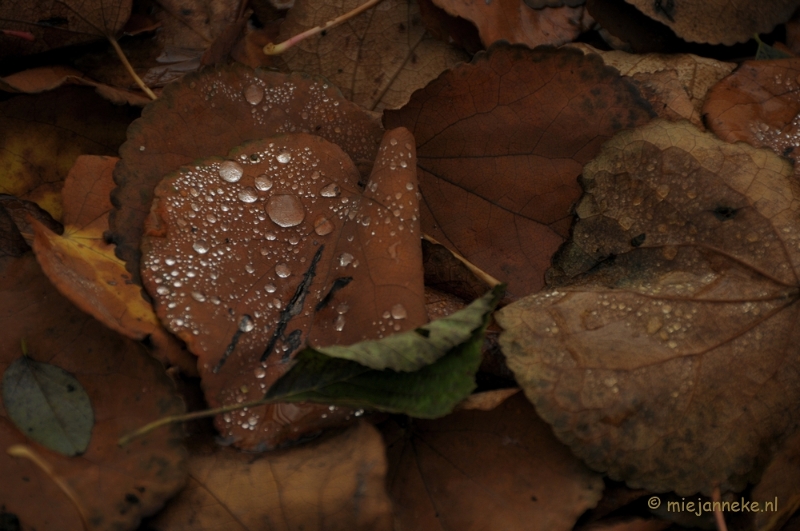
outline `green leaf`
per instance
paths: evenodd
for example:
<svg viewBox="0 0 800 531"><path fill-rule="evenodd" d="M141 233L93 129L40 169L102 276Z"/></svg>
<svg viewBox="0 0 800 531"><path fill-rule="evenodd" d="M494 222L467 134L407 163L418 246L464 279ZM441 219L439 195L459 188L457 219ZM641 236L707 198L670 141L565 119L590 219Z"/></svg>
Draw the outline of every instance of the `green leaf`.
<svg viewBox="0 0 800 531"><path fill-rule="evenodd" d="M295 365L270 388L265 397L270 400L318 402L407 414L419 418L437 418L450 413L456 404L468 396L475 387L474 377L481 362L481 349L484 333L492 311L502 297L506 286L500 285L459 312L414 330L375 341L365 341L349 347L306 348L298 354ZM400 370L373 368L392 366ZM390 361L381 361L381 356L389 357Z"/></svg>
<svg viewBox="0 0 800 531"><path fill-rule="evenodd" d="M69 372L50 364L38 362L27 356L22 356L9 365L3 375L2 384L2 398L9 417L17 428L29 438L55 451L68 456L82 454L88 447L94 422L94 414L89 397L82 385Z"/></svg>
<svg viewBox="0 0 800 531"><path fill-rule="evenodd" d="M777 59L792 58L792 55L768 45L761 40L758 35L755 35L755 40L757 41L758 45L757 51L755 56L755 60L766 60Z"/></svg>

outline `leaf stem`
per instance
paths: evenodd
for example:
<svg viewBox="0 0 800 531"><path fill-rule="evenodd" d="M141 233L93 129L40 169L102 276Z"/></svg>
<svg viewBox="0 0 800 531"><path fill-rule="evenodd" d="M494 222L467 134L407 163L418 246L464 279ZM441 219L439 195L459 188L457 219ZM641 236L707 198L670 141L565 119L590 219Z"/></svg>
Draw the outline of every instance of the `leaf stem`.
<svg viewBox="0 0 800 531"><path fill-rule="evenodd" d="M278 55L286 51L293 46L309 37L330 29L346 21L379 4L382 0L368 0L367 2L354 9L349 12L329 21L322 25L313 28L294 36L279 44L269 43L263 48L263 52L267 55Z"/></svg>
<svg viewBox="0 0 800 531"><path fill-rule="evenodd" d="M13 457L17 457L26 459L30 461L46 474L70 500L79 513L84 531L90 531L87 513L85 509L80 502L78 496L68 483L62 478L56 475L51 464L31 448L25 445L18 444L10 446L7 450L7 454Z"/></svg>
<svg viewBox="0 0 800 531"><path fill-rule="evenodd" d="M715 521L717 527L717 531L727 531L727 528L724 516L721 510L721 504L717 502L721 502L721 495L719 486L715 486L712 492L712 501L716 502L712 504Z"/></svg>
<svg viewBox="0 0 800 531"><path fill-rule="evenodd" d="M114 36L108 36L108 38L123 65L129 74L144 93L153 100L157 100L157 97L138 75L133 68Z"/></svg>

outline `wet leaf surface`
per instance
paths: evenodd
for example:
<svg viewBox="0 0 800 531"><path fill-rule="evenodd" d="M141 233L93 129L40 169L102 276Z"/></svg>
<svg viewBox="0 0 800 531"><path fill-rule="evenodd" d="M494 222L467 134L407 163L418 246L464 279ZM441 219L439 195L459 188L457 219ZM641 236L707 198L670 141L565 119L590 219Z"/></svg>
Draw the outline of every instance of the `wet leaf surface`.
<svg viewBox="0 0 800 531"><path fill-rule="evenodd" d="M228 158L206 159L165 178L156 189L156 198L144 242L143 278L163 323L196 353L207 399L212 406L257 400L286 369L293 356L305 346L346 345L414 328L426 322L424 303L413 138L404 128L386 132L366 189L358 187L359 173L345 152L317 135L289 134L250 143L231 152ZM217 427L243 447L273 446L324 425L337 422L349 413L340 410L335 416L317 406L291 406L293 417L316 410L305 422L290 422L292 415L276 415L282 406L270 405L249 414L256 424L236 422L229 415Z"/></svg>
<svg viewBox="0 0 800 531"><path fill-rule="evenodd" d="M167 365L178 366L184 373L197 375L196 359L162 327L149 301L144 298L140 287L132 282L123 262L115 256L113 246L104 241L103 234L108 228L108 216L111 209L109 194L114 187L112 173L118 159L109 157L80 156L66 178L63 191L64 233L60 236L38 222L33 225L35 236L33 247L40 265L54 286L74 304L110 328L129 338L148 341L153 350L153 355Z"/></svg>
<svg viewBox="0 0 800 531"><path fill-rule="evenodd" d="M381 111L385 108L397 108L405 104L414 91L423 87L443 71L468 58L467 54L430 36L422 24L417 3L404 0L384 0L377 6L342 25L329 29L323 37L313 37L296 45L281 56L290 69L324 77L340 88L348 99L370 110ZM297 0L281 26L280 37L281 41L326 22L363 4L358 0Z"/></svg>
<svg viewBox="0 0 800 531"><path fill-rule="evenodd" d="M600 476L590 471L556 440L547 424L537 418L532 407L521 394L508 399L492 411L460 411L441 419L431 421L415 420L405 424L390 420L381 426L387 445L389 463L388 488L395 506L395 531L418 530L467 531L485 529L566 531L572 528L580 514L597 503L604 487Z"/></svg>
<svg viewBox="0 0 800 531"><path fill-rule="evenodd" d="M190 446L189 484L168 508L147 524L155 531L193 531L199 529L223 529L231 531L257 531L265 528L277 531L297 530L388 531L391 527L391 503L385 491L386 458L380 435L371 425L363 422L342 433L299 448L254 456L215 445L209 441L196 442Z"/></svg>
<svg viewBox="0 0 800 531"><path fill-rule="evenodd" d="M29 438L60 454L71 456L83 453L89 444L94 423L94 415L89 397L81 384L69 373L54 365L38 362L24 354L12 362L5 370L2 381L3 397L3 405L9 418L19 430Z"/></svg>
<svg viewBox="0 0 800 531"><path fill-rule="evenodd" d="M73 530L82 528L76 508L50 478L29 461L8 456L4 450L15 444L31 445L78 496L95 530L133 529L143 515L153 513L184 484L185 474L181 427L174 427L150 434L124 448L117 447L116 442L120 436L163 415L181 413L183 406L161 366L133 341L120 337L74 307L50 285L30 252L20 257L0 259L0 290L3 294L3 304L0 308L0 324L4 332L0 337L0 371L6 372L10 364L19 357L21 338L26 340L32 360L57 366L73 375L88 394L94 413L95 422L88 448L78 457L66 457L37 444L17 429L11 421L5 403L0 406L0 467L3 473L0 489L3 510L16 516L24 529Z"/></svg>
<svg viewBox="0 0 800 531"><path fill-rule="evenodd" d="M8 194L33 201L46 210L57 220L61 218L60 192L64 179L78 156L82 154L114 155L125 138L125 129L139 111L131 108L115 106L101 99L88 88L68 87L54 92L37 95L20 95L0 103L0 143L3 147L0 157L0 172L3 176L0 186L0 193Z"/></svg>
<svg viewBox="0 0 800 531"><path fill-rule="evenodd" d="M672 123L659 120L639 129L618 134L584 170L586 194L576 208L579 217L571 242L556 261L561 285L508 306L497 314L504 331L500 340L510 368L539 413L582 460L615 479L656 492L673 490L682 496L720 486L722 491L742 489L765 449L796 426L800 388L797 384L798 253L797 190L788 161L742 143L729 145L685 122Z"/></svg>
<svg viewBox="0 0 800 531"><path fill-rule="evenodd" d="M478 54L471 64L457 66L415 94L407 106L397 111L386 111L384 120L387 127L406 126L416 137L420 187L422 195L422 230L509 286L509 297L518 298L541 289L550 258L567 236L571 222L570 209L581 193L577 181L583 165L597 154L601 144L618 130L648 122L652 111L631 85L610 68L604 67L598 57L571 50L536 49L497 44L486 54Z"/></svg>
<svg viewBox="0 0 800 531"><path fill-rule="evenodd" d="M344 99L336 89L320 79L313 79L301 74L284 75L273 72L255 71L239 66L206 70L202 73L186 76L181 82L167 87L157 101L145 108L140 119L133 123L128 133L128 141L119 149L122 160L116 169L114 177L118 187L111 196L116 208L110 218L110 233L117 246L117 255L124 260L133 280L140 283L140 243L145 219L149 213L156 185L165 175L197 159L213 156L225 156L233 148L245 142L278 134L307 132L315 134L335 143L368 175L382 135L380 125L365 111Z"/></svg>

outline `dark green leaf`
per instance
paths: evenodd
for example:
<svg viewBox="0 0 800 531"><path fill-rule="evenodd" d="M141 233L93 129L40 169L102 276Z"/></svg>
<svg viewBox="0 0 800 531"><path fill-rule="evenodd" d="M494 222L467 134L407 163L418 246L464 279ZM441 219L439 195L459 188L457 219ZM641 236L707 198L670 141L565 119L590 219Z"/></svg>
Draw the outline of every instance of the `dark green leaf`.
<svg viewBox="0 0 800 531"><path fill-rule="evenodd" d="M309 401L375 409L388 412L401 413L420 418L437 418L450 413L455 405L466 397L475 387L474 376L481 362L481 348L484 332L492 311L504 293L505 286L500 285L456 314L424 326L417 330L394 335L381 340L365 342L349 347L307 348L298 354L296 364L269 389L265 398L286 401ZM413 366L422 367L412 372L402 372L390 369L378 370L352 360L358 359L373 366ZM393 361L386 363L378 360L382 352L387 353ZM335 353L337 358L325 354Z"/></svg>
<svg viewBox="0 0 800 531"><path fill-rule="evenodd" d="M777 59L792 58L793 56L781 50L775 48L765 43L756 34L755 39L758 44L755 60L768 60Z"/></svg>
<svg viewBox="0 0 800 531"><path fill-rule="evenodd" d="M27 356L22 356L9 365L3 375L2 386L2 398L9 417L19 430L29 438L59 453L70 456L81 454L88 447L94 422L94 414L89 397L82 385L69 372L50 364L38 362Z"/></svg>

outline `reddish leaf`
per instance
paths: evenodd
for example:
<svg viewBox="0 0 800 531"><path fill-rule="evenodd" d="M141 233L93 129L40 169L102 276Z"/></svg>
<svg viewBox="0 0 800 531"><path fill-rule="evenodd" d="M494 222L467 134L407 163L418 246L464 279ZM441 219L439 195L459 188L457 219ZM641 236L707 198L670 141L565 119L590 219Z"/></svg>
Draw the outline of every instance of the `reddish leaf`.
<svg viewBox="0 0 800 531"><path fill-rule="evenodd" d="M459 65L416 93L403 109L385 112L386 127L406 126L414 133L417 145L420 186L423 197L421 229L497 278L509 283L509 297L517 298L542 288L545 274L551 256L568 235L571 205L581 195L577 180L583 165L596 155L602 143L616 131L646 122L651 116L650 107L626 81L594 55L585 56L574 50L530 49L498 43L486 53L478 54L471 64Z"/></svg>
<svg viewBox="0 0 800 531"><path fill-rule="evenodd" d="M28 253L20 258L0 258L0 287L3 303L0 307L0 373L4 372L10 363L21 355L21 340L26 339L29 354L33 359L55 365L73 374L88 393L94 412L95 421L88 449L79 457L67 457L49 450L27 439L8 419L4 406L0 405L0 465L3 479L0 483L0 498L3 512L18 516L23 529L71 530L82 529L77 510L51 479L29 461L9 456L5 450L16 444L30 445L53 467L53 473L73 489L94 530L134 529L142 517L153 513L182 486L185 478L185 452L181 445L182 431L178 426L152 433L123 448L116 446L118 438L141 425L166 415L179 414L184 408L171 383L164 374L162 366L133 341L121 337L74 307L53 288L41 271L32 254Z"/></svg>
<svg viewBox="0 0 800 531"><path fill-rule="evenodd" d="M232 151L227 159L205 159L166 177L158 186L144 241L143 279L156 304L157 313L167 327L184 340L197 357L207 401L213 407L258 399L287 368L289 360L307 343L313 346L345 345L415 328L425 322L413 139L406 129L387 131L365 192L358 187L359 172L343 150L320 137L306 134L290 134L253 142ZM272 447L348 417L351 412L323 405L269 405L219 418L219 430L242 447Z"/></svg>
<svg viewBox="0 0 800 531"><path fill-rule="evenodd" d="M390 494L395 504L395 531L503 529L509 531L566 531L572 529L578 517L599 500L603 486L600 476L590 471L554 438L549 427L536 417L532 407L521 394L508 399L492 411L470 410L456 412L442 419L431 421L416 420L404 427L392 421L382 426L388 447L389 468L388 481Z"/></svg>
<svg viewBox="0 0 800 531"><path fill-rule="evenodd" d="M116 208L110 218L110 233L117 246L117 255L125 261L134 281L139 282L140 241L146 216L150 209L155 185L168 173L199 158L226 155L234 147L248 141L281 133L310 132L338 144L358 165L363 165L362 175L367 174L375 156L381 135L381 128L370 115L355 105L346 101L336 89L325 82L299 74L286 75L234 66L210 70L187 76L181 82L167 87L157 101L145 108L140 119L134 122L128 132L128 141L119 149L122 160L115 170L115 180L118 185L111 198Z"/></svg>

